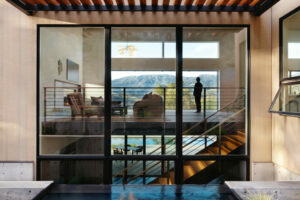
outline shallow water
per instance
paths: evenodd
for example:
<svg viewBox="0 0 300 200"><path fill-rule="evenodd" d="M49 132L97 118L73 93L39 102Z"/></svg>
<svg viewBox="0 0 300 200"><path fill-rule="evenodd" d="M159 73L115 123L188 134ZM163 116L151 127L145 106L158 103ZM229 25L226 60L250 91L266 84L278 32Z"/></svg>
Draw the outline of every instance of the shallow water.
<svg viewBox="0 0 300 200"><path fill-rule="evenodd" d="M97 200L101 199L114 200L120 199L121 200L149 200L156 199L167 200L171 199L180 200L186 199L190 200L194 199L205 200L230 200L235 199L230 190L222 185L185 185L181 186L171 185L166 186L160 185L151 186L147 185L137 185L133 186L128 185L124 186L120 185L102 186L85 186L66 185L62 186L57 186L44 197L43 200Z"/></svg>

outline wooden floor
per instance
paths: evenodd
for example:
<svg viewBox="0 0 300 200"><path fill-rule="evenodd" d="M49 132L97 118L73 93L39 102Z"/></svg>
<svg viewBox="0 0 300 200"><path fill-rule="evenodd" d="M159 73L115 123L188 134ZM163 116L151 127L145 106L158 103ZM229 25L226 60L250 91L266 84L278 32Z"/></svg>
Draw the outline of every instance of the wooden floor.
<svg viewBox="0 0 300 200"><path fill-rule="evenodd" d="M165 114L166 115L164 115L160 117L135 117L133 114L132 110L129 110L127 115L124 116L114 115L113 114L111 118L112 122L175 122L176 120L176 111L174 110L167 110ZM184 110L183 113L183 122L199 122L203 120L204 118L204 112L197 113L193 110ZM74 120L71 120L71 116L65 115L57 115L53 114L52 116L47 116L47 122L51 121L62 122L72 121L74 122L83 120L83 118L79 116L76 116ZM230 115L234 113L228 112L221 112L219 111L217 115L214 117L213 121L218 122L225 117ZM90 117L85 117L84 120L99 122L104 122L104 117L92 116ZM208 117L216 112L216 110L207 110L205 114L207 118Z"/></svg>

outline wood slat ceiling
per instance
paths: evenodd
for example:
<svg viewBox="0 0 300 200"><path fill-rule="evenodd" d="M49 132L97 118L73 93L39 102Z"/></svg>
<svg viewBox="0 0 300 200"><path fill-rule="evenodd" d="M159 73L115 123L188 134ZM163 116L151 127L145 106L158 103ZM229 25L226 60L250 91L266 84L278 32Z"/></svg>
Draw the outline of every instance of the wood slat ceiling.
<svg viewBox="0 0 300 200"><path fill-rule="evenodd" d="M24 11L30 14L33 14L38 11L110 11L186 11L193 11L200 12L198 11L215 12L251 12L258 16L278 2L280 0L7 0Z"/></svg>

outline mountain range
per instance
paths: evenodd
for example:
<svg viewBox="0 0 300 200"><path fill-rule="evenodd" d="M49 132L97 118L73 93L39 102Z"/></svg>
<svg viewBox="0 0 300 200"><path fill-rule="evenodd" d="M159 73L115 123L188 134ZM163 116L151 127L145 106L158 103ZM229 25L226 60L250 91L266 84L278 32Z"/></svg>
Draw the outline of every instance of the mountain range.
<svg viewBox="0 0 300 200"><path fill-rule="evenodd" d="M155 87L159 85L159 84L163 87L164 87L171 83L175 83L177 78L173 75L162 74L164 75L148 75L130 76L112 80L112 87ZM202 74L204 75L200 75L201 81L204 87L217 87L217 75L207 74ZM196 82L195 77L183 77L183 81L184 87L193 87L195 83Z"/></svg>

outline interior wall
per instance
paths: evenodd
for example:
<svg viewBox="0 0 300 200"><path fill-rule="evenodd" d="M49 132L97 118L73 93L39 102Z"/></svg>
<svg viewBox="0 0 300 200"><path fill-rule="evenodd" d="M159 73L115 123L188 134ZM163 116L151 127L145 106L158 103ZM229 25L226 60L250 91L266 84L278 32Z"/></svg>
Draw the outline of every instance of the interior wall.
<svg viewBox="0 0 300 200"><path fill-rule="evenodd" d="M35 161L36 153L36 44L36 26L31 17L27 16L23 13L4 0L0 0L0 161Z"/></svg>
<svg viewBox="0 0 300 200"><path fill-rule="evenodd" d="M251 69L250 73L251 81L251 94L250 98L251 108L251 116L249 125L251 130L251 148L250 156L251 162L269 162L272 160L271 139L271 115L267 112L271 101L271 11L269 10L259 17L255 17L248 13L230 13L214 12L210 13L200 12L157 12L153 13L149 12L122 12L38 12L33 18L25 15L4 0L0 0L0 37L1 42L0 51L1 72L0 77L1 84L0 109L0 160L35 160L36 154L36 51L36 24L65 24L69 23L90 24L251 24Z"/></svg>
<svg viewBox="0 0 300 200"><path fill-rule="evenodd" d="M105 35L104 28L87 28L83 29L83 50L82 48L83 56L83 67L84 65L83 74L83 83L84 85L89 84L94 84L100 86L104 86L105 70L105 51L104 53L105 47Z"/></svg>
<svg viewBox="0 0 300 200"><path fill-rule="evenodd" d="M295 174L300 174L300 155L299 157L300 147L299 143L300 139L300 118L294 117L282 116L277 114L273 114L272 117L272 159L275 164L284 168ZM272 12L272 77L272 96L274 97L279 87L279 18L283 16L291 11L300 5L299 0L282 0L273 7Z"/></svg>
<svg viewBox="0 0 300 200"><path fill-rule="evenodd" d="M64 81L67 81L67 59L71 60L79 65L79 83L77 84L82 84L83 76L82 77L83 67L83 33L82 28L56 28L52 27L50 28L41 28L40 31L40 68L41 90L45 87L54 86L54 80L56 79ZM62 69L61 73L58 72L58 60L62 61Z"/></svg>

